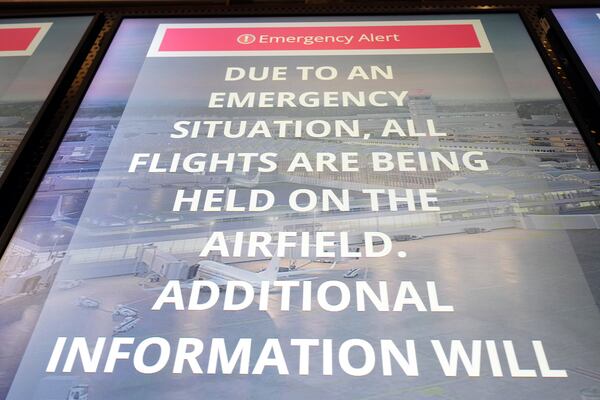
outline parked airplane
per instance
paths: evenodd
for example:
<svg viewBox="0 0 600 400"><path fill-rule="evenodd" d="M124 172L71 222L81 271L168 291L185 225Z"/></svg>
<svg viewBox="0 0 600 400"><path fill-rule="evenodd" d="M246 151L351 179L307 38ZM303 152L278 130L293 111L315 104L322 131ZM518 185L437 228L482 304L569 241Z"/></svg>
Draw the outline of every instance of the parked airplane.
<svg viewBox="0 0 600 400"><path fill-rule="evenodd" d="M273 257L265 270L258 272L254 272L223 263L210 260L205 260L198 262L198 274L208 280L212 281L220 286L226 285L227 281L235 280L248 282L255 287L260 287L262 281L267 281L272 282L278 279L279 263L279 257Z"/></svg>

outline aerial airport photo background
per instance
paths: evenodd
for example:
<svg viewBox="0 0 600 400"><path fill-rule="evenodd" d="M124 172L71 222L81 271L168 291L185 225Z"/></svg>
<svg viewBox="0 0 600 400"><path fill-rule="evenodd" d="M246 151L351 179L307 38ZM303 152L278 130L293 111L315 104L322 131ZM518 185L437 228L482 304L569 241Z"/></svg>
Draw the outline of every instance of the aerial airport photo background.
<svg viewBox="0 0 600 400"><path fill-rule="evenodd" d="M518 15L470 15L467 19L481 21L493 53L345 55L236 57L146 57L159 23L201 23L207 20L124 19L50 166L0 262L0 358L0 394L10 399L55 399L82 392L94 399L187 399L193 396L223 398L297 399L320 395L332 399L585 399L600 379L600 252L594 244L600 237L600 174ZM175 344L179 337L223 338L232 349L241 336L253 339L252 363L267 338L277 338L284 344L294 337L331 339L335 350L344 340L360 337L379 349L381 339L406 340L514 340L522 369L536 367L531 340L543 340L550 365L566 369L569 377L557 379L498 377L485 365L478 378L444 375L430 347L418 348L420 376L384 376L378 363L372 375L351 377L334 364L332 375L320 373L323 355L315 351L309 376L297 374L298 350L285 345L289 376L267 367L261 375L172 373L140 374L127 362L118 362L114 373L86 373L76 364L72 373L46 373L46 367L57 337L121 337L163 337ZM206 260L222 265L221 281L272 269L272 257L198 256L215 231L233 241L237 232L269 232L276 238L279 232L348 232L352 249L365 252L364 231L384 232L392 239L392 253L381 258L345 257L321 258L310 249L306 255L292 249L277 259L277 279L307 279L314 287L334 279L352 287L358 281L387 282L392 293L404 281L412 282L427 303L426 282L435 281L439 300L453 305L453 313L425 313L408 306L400 312L357 312L355 306L334 314L320 309L303 311L301 289L292 289L290 311L262 310L254 303L240 312L228 312L217 306L207 311L151 310L164 285L174 280L186 283L219 273L206 267ZM481 152L489 170L374 172L367 162L356 172L257 171L257 161L246 171L237 159L232 171L152 173L144 165L129 173L133 153L161 153L160 167L168 167L172 153L276 153L279 166L288 166L297 152L359 153L365 161L372 152L415 152L430 164L432 151L448 155ZM404 106L208 108L211 92L237 92L369 92L376 91L406 93ZM303 126L316 119L328 122L357 120L369 139L297 137L207 137L205 126L196 138L172 139L175 121L232 121L232 130L266 120L274 133L280 130L275 121L290 120ZM346 74L354 65L392 67L395 75L391 80L223 82L225 68L231 65L241 68L277 66L332 65ZM220 189L235 196L234 205L247 206L253 188L274 192L276 203L266 212L230 212L172 211L175 194L182 189ZM438 211L369 210L368 189L436 189ZM285 203L292 191L304 188L315 192L348 190L353 204L351 212L319 211L298 214ZM380 137L387 119L413 120L422 131L430 119L443 137ZM463 20L465 15L355 18L351 21ZM269 292L269 305L280 302L281 292ZM360 354L353 354L352 363L361 364Z"/></svg>

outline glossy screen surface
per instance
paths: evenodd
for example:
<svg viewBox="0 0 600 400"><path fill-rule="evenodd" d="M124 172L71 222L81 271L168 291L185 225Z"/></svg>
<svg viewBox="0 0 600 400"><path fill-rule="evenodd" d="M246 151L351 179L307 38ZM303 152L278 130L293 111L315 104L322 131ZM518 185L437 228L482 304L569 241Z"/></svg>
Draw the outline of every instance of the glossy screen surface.
<svg viewBox="0 0 600 400"><path fill-rule="evenodd" d="M518 14L244 19L124 19L61 145L1 261L0 303L3 382L9 399L153 399L226 398L261 399L593 399L600 374L600 245L600 174ZM249 254L252 233L275 239L305 234L279 255ZM181 288L184 311L169 303L152 310L167 284ZM188 310L191 288L200 281L208 287L197 292L199 304L215 299L207 310ZM229 200L229 209L203 209L208 189ZM178 192L188 199L199 189L201 208L175 207ZM290 280L298 285L257 294L260 286ZM202 161L231 153L234 160L211 169ZM310 207L311 200L320 205L335 195L350 206ZM390 153L391 169L375 168L373 157ZM319 170L312 161L335 157L333 164ZM357 288L367 285L374 291L360 301ZM193 354L177 365L177 347ZM239 311L227 310L226 302L245 303ZM259 156L266 154L278 164L275 171ZM301 152L314 168L298 167ZM434 165L432 157L445 157L449 164ZM206 250L220 236L223 247ZM358 160L341 165L342 154ZM89 351L90 360L83 366L80 355ZM316 251L327 239L330 252ZM234 280L244 288L228 292ZM116 357L111 345L128 355ZM289 199L302 192L293 208Z"/></svg>

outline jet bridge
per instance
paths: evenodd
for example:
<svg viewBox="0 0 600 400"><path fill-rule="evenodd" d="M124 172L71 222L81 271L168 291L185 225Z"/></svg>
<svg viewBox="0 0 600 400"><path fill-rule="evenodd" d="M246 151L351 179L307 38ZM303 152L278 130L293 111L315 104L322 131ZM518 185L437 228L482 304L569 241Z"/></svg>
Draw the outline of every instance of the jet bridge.
<svg viewBox="0 0 600 400"><path fill-rule="evenodd" d="M139 260L147 265L150 272L154 272L167 279L180 280L190 279L194 277L197 269L190 265L189 263L178 258L169 253L159 250L155 245L145 245L140 248L140 255Z"/></svg>

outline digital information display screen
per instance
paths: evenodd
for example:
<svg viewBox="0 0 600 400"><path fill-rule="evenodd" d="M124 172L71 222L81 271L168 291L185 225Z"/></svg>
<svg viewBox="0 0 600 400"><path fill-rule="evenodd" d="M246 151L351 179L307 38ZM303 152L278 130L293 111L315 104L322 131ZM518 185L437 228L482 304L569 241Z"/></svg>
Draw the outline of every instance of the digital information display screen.
<svg viewBox="0 0 600 400"><path fill-rule="evenodd" d="M600 375L600 246L600 175L518 14L488 14L366 17L215 19L124 19L58 151L1 260L0 333L6 399L180 399L197 398L292 399L594 399Z"/></svg>
<svg viewBox="0 0 600 400"><path fill-rule="evenodd" d="M4 173L10 161L53 88L91 22L93 17L89 16L74 16L70 17L18 18L0 18L0 177Z"/></svg>
<svg viewBox="0 0 600 400"><path fill-rule="evenodd" d="M596 87L596 93L600 93L600 8L558 8L550 10L560 25L562 30L571 44Z"/></svg>

